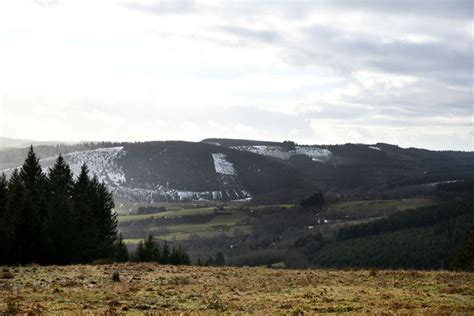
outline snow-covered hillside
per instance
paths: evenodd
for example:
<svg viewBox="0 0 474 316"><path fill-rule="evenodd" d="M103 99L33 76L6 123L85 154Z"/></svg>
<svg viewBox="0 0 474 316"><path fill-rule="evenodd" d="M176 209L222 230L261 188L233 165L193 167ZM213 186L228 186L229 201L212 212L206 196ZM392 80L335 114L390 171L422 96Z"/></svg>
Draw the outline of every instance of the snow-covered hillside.
<svg viewBox="0 0 474 316"><path fill-rule="evenodd" d="M86 163L91 175L95 175L102 182L112 187L119 186L125 183L126 179L125 175L119 166L115 163L116 159L125 153L122 147L110 147L106 148L101 148L93 150L89 150L64 154L63 157L69 165L75 177L79 175L82 165ZM53 165L57 157L55 156L39 160L45 172Z"/></svg>
<svg viewBox="0 0 474 316"><path fill-rule="evenodd" d="M288 159L293 156L298 155L305 155L309 157L314 161L322 162L326 162L330 159L332 154L329 150L322 148L311 146L297 146L294 150L286 151L279 146L253 145L255 146L235 146L230 148L242 151L246 151L262 155L269 156L281 159Z"/></svg>
<svg viewBox="0 0 474 316"><path fill-rule="evenodd" d="M235 169L232 163L226 160L226 155L221 153L213 153L212 157L218 179L221 185L221 190L200 191L178 190L167 185L154 183L142 183L133 185L127 181L127 177L119 163L118 159L127 153L123 146L118 147L109 147L69 153L63 155L64 159L69 165L75 178L80 174L82 164L86 164L89 170L90 176L96 176L100 182L104 182L113 193L115 197L134 202L147 203L166 201L214 200L227 199L240 199L249 198L250 194L246 191L240 183ZM58 156L53 156L45 158L39 160L45 174L49 172L49 168L53 166ZM0 170L0 175L3 171L8 176L18 167Z"/></svg>

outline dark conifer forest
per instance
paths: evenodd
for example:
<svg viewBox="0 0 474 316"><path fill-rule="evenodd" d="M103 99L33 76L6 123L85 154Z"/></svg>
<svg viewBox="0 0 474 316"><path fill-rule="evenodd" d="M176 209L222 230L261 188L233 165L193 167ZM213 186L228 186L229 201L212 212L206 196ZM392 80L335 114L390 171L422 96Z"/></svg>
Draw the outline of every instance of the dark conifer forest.
<svg viewBox="0 0 474 316"><path fill-rule="evenodd" d="M21 168L16 169L8 180L4 174L0 175L0 264L26 264L30 263L47 264L56 264L89 263L99 259L120 262L129 261L129 254L127 248L117 230L117 217L114 211L114 202L111 191L95 177L90 177L86 163L82 167L80 173L76 179L62 156L58 156L54 165L45 174L32 147L31 147ZM189 263L189 258L183 248L173 248L170 254L165 246L160 251L159 262L176 264ZM136 261L148 261L139 253L133 256ZM159 248L155 245L155 251Z"/></svg>
<svg viewBox="0 0 474 316"><path fill-rule="evenodd" d="M113 212L114 203L111 193L96 177L90 177L86 164L82 166L80 176L75 180L71 171L61 155L47 174L43 172L38 159L31 146L22 167L15 170L8 181L4 175L0 178L1 260L1 264L28 263L51 264L85 263L101 258L113 259L118 248L117 227L117 219Z"/></svg>

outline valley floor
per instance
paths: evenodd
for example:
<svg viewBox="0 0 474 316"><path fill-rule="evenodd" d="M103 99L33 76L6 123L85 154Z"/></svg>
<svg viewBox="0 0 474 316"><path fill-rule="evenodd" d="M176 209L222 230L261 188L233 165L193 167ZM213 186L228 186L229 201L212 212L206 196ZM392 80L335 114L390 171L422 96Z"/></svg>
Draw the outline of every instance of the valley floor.
<svg viewBox="0 0 474 316"><path fill-rule="evenodd" d="M38 266L3 268L0 272L0 312L34 312L63 313L69 311L83 311L97 313L109 312L113 313L163 311L172 313L187 312L206 313L225 312L276 314L280 313L357 312L401 312L405 313L448 312L474 313L474 273L463 273L440 271L378 271L358 270L350 271L328 270L281 270L262 268L204 267L125 263L109 265ZM120 282L112 282L112 275L116 270L120 276Z"/></svg>

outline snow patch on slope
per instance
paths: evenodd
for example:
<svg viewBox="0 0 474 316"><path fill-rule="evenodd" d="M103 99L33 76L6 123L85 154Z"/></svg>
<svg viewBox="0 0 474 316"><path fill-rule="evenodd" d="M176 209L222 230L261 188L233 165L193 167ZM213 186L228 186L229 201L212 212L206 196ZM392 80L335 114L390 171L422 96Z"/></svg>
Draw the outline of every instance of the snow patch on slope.
<svg viewBox="0 0 474 316"><path fill-rule="evenodd" d="M221 153L213 153L212 156L216 173L230 175L236 175L236 173L234 167L232 163L226 160L226 155Z"/></svg>
<svg viewBox="0 0 474 316"><path fill-rule="evenodd" d="M76 177L80 174L81 166L85 163L88 167L91 176L97 176L98 180L109 186L119 186L126 183L126 177L122 170L114 161L125 153L122 146L118 147L112 147L68 153L63 155L64 159L69 165L73 173ZM48 172L49 167L53 166L57 156L54 156L39 160L42 166L44 171Z"/></svg>
<svg viewBox="0 0 474 316"><path fill-rule="evenodd" d="M374 150L381 151L382 151L379 147L375 146L369 146L369 148Z"/></svg>
<svg viewBox="0 0 474 316"><path fill-rule="evenodd" d="M222 198L222 191L202 191L204 192L191 191L177 190L160 186L152 189L147 189L132 187L121 186L114 188L114 195L129 201L144 203L182 201L205 200L216 200Z"/></svg>
<svg viewBox="0 0 474 316"><path fill-rule="evenodd" d="M305 155L309 157L314 161L323 162L327 162L331 157L332 153L327 149L317 147L313 146L297 146L295 150L285 151L279 146L254 145L256 146L235 146L230 148L242 151L246 151L262 155L269 156L277 158L286 160L293 156L298 155Z"/></svg>
<svg viewBox="0 0 474 316"><path fill-rule="evenodd" d="M305 155L309 157L314 161L322 162L326 162L330 157L331 156L331 152L329 150L321 148L315 147L296 147L294 151L290 151L296 155Z"/></svg>
<svg viewBox="0 0 474 316"><path fill-rule="evenodd" d="M237 150L251 152L257 154L274 157L276 158L283 159L289 159L292 155L288 152L282 150L280 146L279 146L254 145L256 146L238 146L230 147Z"/></svg>
<svg viewBox="0 0 474 316"><path fill-rule="evenodd" d="M226 155L222 153L212 153L212 156L217 177L222 189L220 197L233 200L247 199L251 199L251 194L245 189L241 183L233 164L226 159Z"/></svg>

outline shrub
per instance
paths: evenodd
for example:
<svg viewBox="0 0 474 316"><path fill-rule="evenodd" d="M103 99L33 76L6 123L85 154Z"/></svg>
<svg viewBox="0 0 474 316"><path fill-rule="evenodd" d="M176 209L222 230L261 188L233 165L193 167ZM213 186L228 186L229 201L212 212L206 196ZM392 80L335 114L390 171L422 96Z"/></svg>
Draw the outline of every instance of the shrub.
<svg viewBox="0 0 474 316"><path fill-rule="evenodd" d="M6 268L4 268L0 274L0 279L13 279L14 277L14 275Z"/></svg>
<svg viewBox="0 0 474 316"><path fill-rule="evenodd" d="M120 282L120 276L118 271L115 271L112 276L112 281L115 282Z"/></svg>

